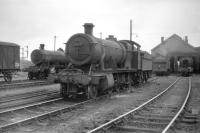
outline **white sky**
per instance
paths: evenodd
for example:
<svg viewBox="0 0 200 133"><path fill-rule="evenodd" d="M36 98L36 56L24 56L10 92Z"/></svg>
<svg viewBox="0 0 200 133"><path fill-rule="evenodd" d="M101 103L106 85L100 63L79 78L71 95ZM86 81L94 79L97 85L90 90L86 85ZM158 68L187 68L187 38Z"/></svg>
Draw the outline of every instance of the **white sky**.
<svg viewBox="0 0 200 133"><path fill-rule="evenodd" d="M91 22L95 25L94 30L94 35L100 38L100 32L103 32L103 39L111 33L119 39L129 39L129 22L131 18L133 21L133 33L137 34L139 37L133 36L133 40L140 43L143 50L150 51L152 48L160 43L160 37L163 36L167 38L175 33L181 36L182 38L187 35L190 43L194 46L200 46L200 0L0 0L0 41L16 42L23 47L28 45L31 51L34 49L38 48L40 43L46 44L46 49L53 50L54 38L55 34L57 37L56 49L60 47L64 48L66 46L62 43L66 43L70 36L76 33L82 33L83 29L82 25L87 22Z"/></svg>

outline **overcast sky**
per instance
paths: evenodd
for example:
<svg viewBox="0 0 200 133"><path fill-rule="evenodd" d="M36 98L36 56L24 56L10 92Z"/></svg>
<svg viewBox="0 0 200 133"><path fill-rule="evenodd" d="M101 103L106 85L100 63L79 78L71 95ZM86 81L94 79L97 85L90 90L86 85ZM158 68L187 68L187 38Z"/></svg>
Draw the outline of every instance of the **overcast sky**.
<svg viewBox="0 0 200 133"><path fill-rule="evenodd" d="M143 50L150 51L155 46L159 44L161 36L168 37L175 33L182 37L182 38L187 35L190 44L194 46L200 46L200 0L0 0L0 41L5 41L18 43L22 47L28 45L31 51L34 49L38 48L40 43L46 44L46 49L53 50L54 38L55 34L57 37L56 48L63 48L66 46L62 43L66 43L70 36L76 33L83 33L83 24L87 22L93 23L95 25L94 30L94 35L99 38L102 31L104 38L111 34L115 36L119 39L129 39L129 22L131 18L133 21L133 40L140 43Z"/></svg>

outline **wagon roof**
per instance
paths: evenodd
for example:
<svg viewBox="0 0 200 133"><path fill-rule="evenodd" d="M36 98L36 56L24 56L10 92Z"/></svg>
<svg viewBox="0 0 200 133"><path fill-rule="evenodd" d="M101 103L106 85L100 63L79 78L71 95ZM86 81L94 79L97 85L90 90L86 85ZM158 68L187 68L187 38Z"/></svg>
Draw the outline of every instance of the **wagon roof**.
<svg viewBox="0 0 200 133"><path fill-rule="evenodd" d="M0 46L9 46L20 47L18 44L9 42L4 42L0 41Z"/></svg>

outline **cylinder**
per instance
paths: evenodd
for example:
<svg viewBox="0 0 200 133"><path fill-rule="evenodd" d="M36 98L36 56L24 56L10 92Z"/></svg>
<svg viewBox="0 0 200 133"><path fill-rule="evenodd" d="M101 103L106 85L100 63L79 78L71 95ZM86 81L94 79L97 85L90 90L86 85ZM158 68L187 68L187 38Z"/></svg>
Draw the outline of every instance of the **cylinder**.
<svg viewBox="0 0 200 133"><path fill-rule="evenodd" d="M67 60L65 56L64 52L59 51L55 51L41 50L38 49L34 50L31 54L31 61L36 65L44 62L47 63L45 62L52 63L67 63Z"/></svg>
<svg viewBox="0 0 200 133"><path fill-rule="evenodd" d="M99 63L103 56L105 62L106 59L107 61L111 60L118 64L123 62L125 60L126 56L126 50L124 46L119 42L116 41L106 40L101 39L85 34L78 33L80 34L76 34L71 37L66 44L66 55L73 64L79 65L83 65L91 63Z"/></svg>

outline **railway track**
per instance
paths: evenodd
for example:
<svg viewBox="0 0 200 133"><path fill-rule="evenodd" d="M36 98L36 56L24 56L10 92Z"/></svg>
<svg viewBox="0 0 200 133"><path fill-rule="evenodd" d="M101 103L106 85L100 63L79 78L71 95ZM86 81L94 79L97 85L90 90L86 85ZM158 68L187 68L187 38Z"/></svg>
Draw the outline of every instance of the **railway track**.
<svg viewBox="0 0 200 133"><path fill-rule="evenodd" d="M183 79L177 79L176 81L163 91L151 99L141 105L118 117L104 124L103 124L96 128L89 131L87 132L90 133L97 133L102 132L115 133L117 132L122 133L120 132L127 133L133 132L142 133L164 133L168 131L176 120L180 114L183 110L188 100L190 94L191 86L191 80L189 77L188 82L188 87L184 88L179 88L181 87L177 85L179 85L183 86L183 84L186 84L185 78Z"/></svg>
<svg viewBox="0 0 200 133"><path fill-rule="evenodd" d="M27 123L31 121L38 120L38 119L43 117L44 116L49 116L54 113L64 110L66 108L71 108L71 106L69 106L73 104L73 102L67 102L65 101L61 98L56 98L58 99L48 100L50 101L41 102L36 104L32 104L27 106L17 108L0 112L0 131L6 131L7 128L20 125L21 124Z"/></svg>
<svg viewBox="0 0 200 133"><path fill-rule="evenodd" d="M55 91L39 90L41 91L30 92L16 95L10 96L1 97L0 100L0 111L3 110L7 109L8 108L12 108L14 107L23 105L39 101L44 100L46 100L60 97L60 95L59 91Z"/></svg>
<svg viewBox="0 0 200 133"><path fill-rule="evenodd" d="M64 100L60 98L53 100L43 102L26 106L0 112L0 132L8 131L11 128L15 127L17 128L22 125L23 127L25 124L32 123L36 123L36 126L38 122L40 123L39 125L44 122L51 120L52 117L59 116L63 114L61 113L68 112L69 112L75 109L79 109L82 106L93 101L94 101L107 97L109 97L109 95L103 95L105 96L101 96L96 99L95 99L84 101L79 102L65 101ZM41 128L41 126L37 126L36 128L30 130L36 130L39 128Z"/></svg>
<svg viewBox="0 0 200 133"><path fill-rule="evenodd" d="M18 126L26 124L32 122L30 123L34 122L43 121L44 119L48 119L52 117L51 116L55 117L55 115L60 115L65 112L69 112L82 106L93 101L95 101L99 99L107 97L109 95L103 95L105 96L101 96L96 99L93 99L81 101L67 101L62 98L59 98L51 100L38 103L25 106L13 109L2 111L0 113L0 132L4 132L8 130L7 129Z"/></svg>
<svg viewBox="0 0 200 133"><path fill-rule="evenodd" d="M25 87L35 86L44 85L52 84L48 82L43 80L41 81L36 80L38 81L21 80L19 81L8 83L4 83L0 84L0 91L7 89L13 88L12 89L14 88Z"/></svg>
<svg viewBox="0 0 200 133"><path fill-rule="evenodd" d="M191 98L190 96L189 101L186 106L183 113L181 113L181 118L175 122L173 128L169 129L169 133L173 132L182 133L180 132L195 133L200 133L200 126L199 128L200 122L200 96L200 91L199 87L200 85L200 80L199 76L193 75L192 78L192 83Z"/></svg>

